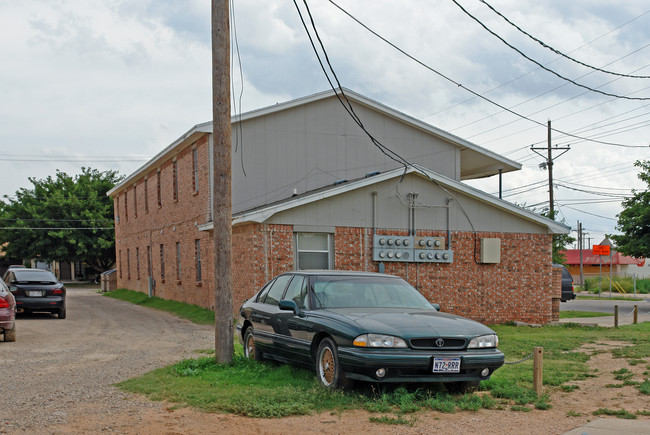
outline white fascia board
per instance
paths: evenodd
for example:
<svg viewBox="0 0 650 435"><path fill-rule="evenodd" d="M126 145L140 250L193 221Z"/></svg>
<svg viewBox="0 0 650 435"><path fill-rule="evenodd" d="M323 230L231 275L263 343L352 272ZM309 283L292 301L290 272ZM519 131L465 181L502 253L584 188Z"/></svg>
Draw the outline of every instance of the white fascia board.
<svg viewBox="0 0 650 435"><path fill-rule="evenodd" d="M198 133L212 133L212 121L202 123L194 126L184 134L173 142L168 146L118 184L113 188L107 192L107 196L113 196L113 194L121 190L125 186L127 186L144 173L148 172L153 167L157 165L159 161L169 154L172 154L178 146L185 142L190 138Z"/></svg>

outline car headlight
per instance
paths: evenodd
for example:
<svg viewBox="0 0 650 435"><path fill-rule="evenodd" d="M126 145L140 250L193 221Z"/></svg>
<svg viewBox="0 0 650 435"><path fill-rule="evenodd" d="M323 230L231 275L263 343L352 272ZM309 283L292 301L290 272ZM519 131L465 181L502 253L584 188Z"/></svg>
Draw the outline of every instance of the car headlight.
<svg viewBox="0 0 650 435"><path fill-rule="evenodd" d="M496 348L498 345L498 336L495 334L488 334L490 335L485 335L473 338L470 342L467 348Z"/></svg>
<svg viewBox="0 0 650 435"><path fill-rule="evenodd" d="M402 338L387 335L375 334L363 334L355 338L353 342L354 346L362 347L385 348L406 348L407 346L405 342Z"/></svg>

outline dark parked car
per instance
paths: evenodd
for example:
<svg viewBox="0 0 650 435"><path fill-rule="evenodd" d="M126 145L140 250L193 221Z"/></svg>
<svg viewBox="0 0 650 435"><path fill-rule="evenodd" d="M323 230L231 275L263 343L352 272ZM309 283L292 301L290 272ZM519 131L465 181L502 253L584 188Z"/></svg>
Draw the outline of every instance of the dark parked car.
<svg viewBox="0 0 650 435"><path fill-rule="evenodd" d="M18 312L50 312L57 315L61 319L65 319L66 315L66 289L64 285L58 282L56 278L51 272L39 269L23 268L11 268L5 274L3 278L15 298Z"/></svg>
<svg viewBox="0 0 650 435"><path fill-rule="evenodd" d="M382 274L336 271L297 271L280 275L268 283L254 296L241 306L237 332L246 356L260 360L266 358L300 365L315 369L318 379L324 386L334 388L343 386L352 380L376 382L443 382L449 391L462 392L474 390L481 380L489 379L492 373L504 363L504 355L497 349L498 338L494 331L479 323L456 315L440 313L438 305L432 305L416 290L401 278Z"/></svg>
<svg viewBox="0 0 650 435"><path fill-rule="evenodd" d="M0 331L4 336L4 342L12 342L16 341L16 332L15 319L16 305L14 297L4 282L0 279Z"/></svg>
<svg viewBox="0 0 650 435"><path fill-rule="evenodd" d="M574 291L573 286L573 280L572 276L568 270L564 265L558 264L553 264L554 267L559 267L562 269L561 292L561 302L565 302L576 298Z"/></svg>

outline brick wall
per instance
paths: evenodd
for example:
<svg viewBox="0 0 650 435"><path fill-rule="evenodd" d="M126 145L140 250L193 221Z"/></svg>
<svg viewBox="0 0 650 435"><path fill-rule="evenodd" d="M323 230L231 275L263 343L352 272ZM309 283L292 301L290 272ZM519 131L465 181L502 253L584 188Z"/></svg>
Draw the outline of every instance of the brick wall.
<svg viewBox="0 0 650 435"><path fill-rule="evenodd" d="M151 247L152 275L156 282L154 293L158 296L210 308L214 307L213 248L212 231L200 231L198 227L210 220L208 135L186 147L146 174L147 185L145 198L144 175L127 187L126 204L124 190L120 191L115 198L118 287L148 292L148 247ZM385 273L401 276L415 287L429 300L440 304L443 311L463 315L488 324L515 321L542 323L557 319L559 314L560 276L554 274L551 264L551 236L536 234L451 232L454 262L450 264L385 263ZM266 282L277 274L294 269L293 226L250 223L233 227L233 307L235 311ZM372 261L372 229L337 227L334 236L334 268L378 272L378 263ZM477 264L481 238L501 238L501 264ZM193 180L193 146L198 152L198 184L195 192ZM197 280L195 240L200 242L201 280ZM172 164L175 158L177 167L178 199L174 200ZM418 235L446 237L446 231L418 231ZM176 243L180 245L181 270L177 279ZM158 205L157 172L160 176L161 206ZM160 250L160 244L164 245L164 279ZM138 280L136 251L140 253L140 275ZM407 231L384 233L406 235ZM127 265L127 249L130 261Z"/></svg>

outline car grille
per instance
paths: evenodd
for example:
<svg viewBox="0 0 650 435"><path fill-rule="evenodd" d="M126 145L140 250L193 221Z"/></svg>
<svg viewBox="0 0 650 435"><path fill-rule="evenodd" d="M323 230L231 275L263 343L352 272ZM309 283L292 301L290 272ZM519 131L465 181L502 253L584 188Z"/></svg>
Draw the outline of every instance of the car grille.
<svg viewBox="0 0 650 435"><path fill-rule="evenodd" d="M415 349L440 350L454 350L463 349L466 345L467 339L457 338L434 337L432 338L416 338L410 340L411 347Z"/></svg>

